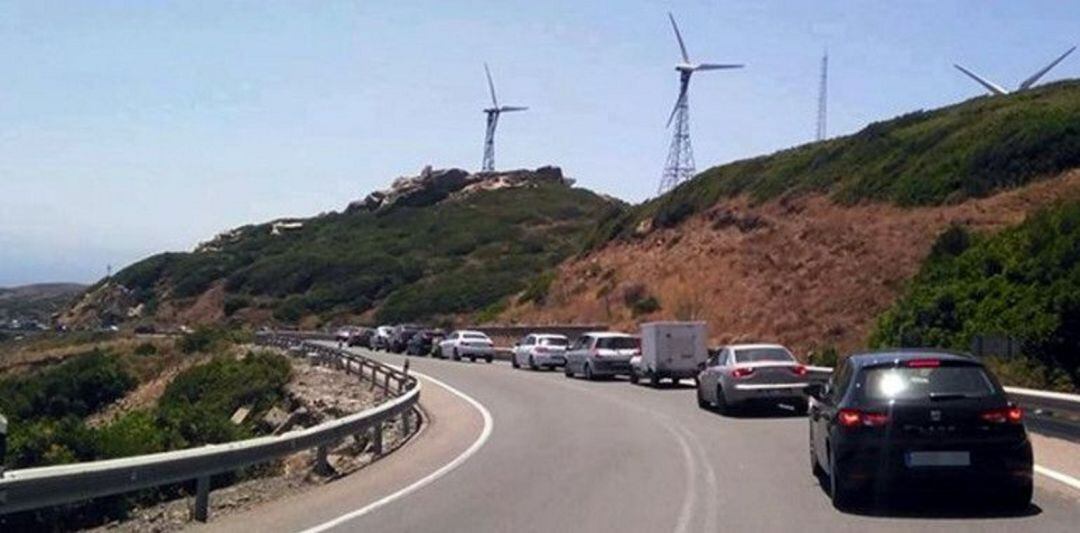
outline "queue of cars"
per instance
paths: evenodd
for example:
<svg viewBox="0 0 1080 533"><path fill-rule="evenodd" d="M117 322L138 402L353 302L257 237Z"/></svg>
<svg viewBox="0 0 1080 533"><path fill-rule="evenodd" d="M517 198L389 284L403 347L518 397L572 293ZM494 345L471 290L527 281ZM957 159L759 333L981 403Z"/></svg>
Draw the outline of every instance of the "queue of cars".
<svg viewBox="0 0 1080 533"><path fill-rule="evenodd" d="M980 361L968 355L925 349L907 349L852 354L831 370L802 365L790 350L779 344L732 344L709 350L704 346L708 335L703 322L658 322L643 324L640 334L604 331L583 333L573 340L559 333L531 332L515 343L509 356L512 367L533 370L562 368L565 376L592 380L626 375L633 384L645 381L655 386L665 378L676 384L687 378L694 378L698 406L729 416L751 405L782 405L808 417L810 470L825 485L835 507L844 509L887 492L931 487L981 493L1005 508L1023 510L1032 502L1034 456L1023 422L1023 410L1009 401L1000 383ZM496 351L493 341L481 331L460 330L449 333L412 326L340 329L338 339L353 345L447 358L493 361Z"/></svg>

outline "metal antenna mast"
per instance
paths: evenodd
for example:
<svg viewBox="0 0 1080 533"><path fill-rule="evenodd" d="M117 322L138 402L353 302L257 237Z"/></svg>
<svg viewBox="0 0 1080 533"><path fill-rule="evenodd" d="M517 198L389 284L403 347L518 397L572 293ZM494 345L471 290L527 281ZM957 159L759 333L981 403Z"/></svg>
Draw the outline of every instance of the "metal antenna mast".
<svg viewBox="0 0 1080 533"><path fill-rule="evenodd" d="M827 83L828 75L828 54L827 49L822 58L821 67L818 106L816 140L821 141L827 137L827 91L828 87Z"/></svg>
<svg viewBox="0 0 1080 533"><path fill-rule="evenodd" d="M660 182L658 193L662 194L693 176L695 172L695 166L689 132L689 117L688 92L690 80L693 73L699 71L742 68L742 64L726 64L694 63L690 61L686 47L673 16L669 11L668 15L680 49L682 61L674 67L680 74L680 90L667 124L669 128L674 121L675 126L665 167Z"/></svg>
<svg viewBox="0 0 1080 533"><path fill-rule="evenodd" d="M508 112L523 111L528 109L527 107L515 106L499 106L497 101L495 89L488 66L485 62L484 66L493 106L483 110L486 115L486 131L484 145L484 151L481 170L485 172L491 172L495 170L494 153L494 137L499 117L502 112Z"/></svg>

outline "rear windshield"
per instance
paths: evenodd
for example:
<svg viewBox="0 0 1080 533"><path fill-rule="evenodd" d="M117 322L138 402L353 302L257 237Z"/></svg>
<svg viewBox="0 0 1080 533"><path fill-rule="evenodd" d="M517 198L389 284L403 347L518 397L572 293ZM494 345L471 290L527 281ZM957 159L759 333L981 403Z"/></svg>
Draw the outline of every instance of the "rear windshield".
<svg viewBox="0 0 1080 533"><path fill-rule="evenodd" d="M596 348L601 349L623 350L626 349L635 349L639 348L640 343L639 339L632 337L602 337L597 339Z"/></svg>
<svg viewBox="0 0 1080 533"><path fill-rule="evenodd" d="M997 390L983 368L978 366L944 366L933 368L880 368L866 370L863 382L863 393L866 398L878 400L911 400L957 398L975 398L995 395Z"/></svg>
<svg viewBox="0 0 1080 533"><path fill-rule="evenodd" d="M540 339L540 344L546 346L567 346L569 341L565 338L549 337Z"/></svg>
<svg viewBox="0 0 1080 533"><path fill-rule="evenodd" d="M735 355L736 363L766 362L790 362L795 361L793 357L787 350L780 348L755 348L753 349L744 349L736 350Z"/></svg>
<svg viewBox="0 0 1080 533"><path fill-rule="evenodd" d="M488 338L485 334L479 333L467 333L463 334L463 338L469 339L484 340L488 340Z"/></svg>

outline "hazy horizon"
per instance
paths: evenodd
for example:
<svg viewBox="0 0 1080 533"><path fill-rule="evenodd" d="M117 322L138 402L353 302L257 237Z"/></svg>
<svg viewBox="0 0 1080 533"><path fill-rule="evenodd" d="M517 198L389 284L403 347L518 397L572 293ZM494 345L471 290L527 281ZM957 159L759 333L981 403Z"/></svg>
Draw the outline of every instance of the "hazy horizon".
<svg viewBox="0 0 1080 533"><path fill-rule="evenodd" d="M1080 4L957 1L892 4L835 1L803 5L780 2L492 2L468 9L431 1L409 3L188 2L181 5L145 5L116 1L85 3L11 2L0 6L0 41L5 51L0 79L0 157L6 164L0 213L0 287L40 282L90 282L154 252L186 250L224 230L249 223L336 210L403 175L416 175L424 165L478 169L482 155L483 107L490 104L482 64L489 62L502 104L530 106L528 111L502 117L496 142L496 164L503 169L558 165L581 186L637 203L655 193L672 132L663 126L676 96L678 49L665 14L671 10L678 20L692 60L747 63L746 69L696 74L690 93L691 129L698 170L812 141L814 133L820 56L826 46L830 55L829 134L836 137L903 113L956 103L983 93L983 89L951 67L956 61L1010 89L1075 43ZM1078 77L1080 56L1070 56L1041 82Z"/></svg>

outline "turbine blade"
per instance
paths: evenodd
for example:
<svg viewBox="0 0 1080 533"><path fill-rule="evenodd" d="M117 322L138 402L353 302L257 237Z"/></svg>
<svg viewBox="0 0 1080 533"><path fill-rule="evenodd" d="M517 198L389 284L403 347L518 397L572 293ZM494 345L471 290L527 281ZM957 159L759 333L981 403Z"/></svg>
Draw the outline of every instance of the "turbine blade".
<svg viewBox="0 0 1080 533"><path fill-rule="evenodd" d="M987 89L992 93L999 95L1009 94L1007 90L996 84L983 78L969 70L958 64L954 64L953 66L968 76Z"/></svg>
<svg viewBox="0 0 1080 533"><path fill-rule="evenodd" d="M494 85L492 79L489 68L487 62L484 63L485 71L486 75L492 100L493 107L496 108L498 107Z"/></svg>
<svg viewBox="0 0 1080 533"><path fill-rule="evenodd" d="M523 111L529 108L525 106L504 106L497 109L501 112L508 112Z"/></svg>
<svg viewBox="0 0 1080 533"><path fill-rule="evenodd" d="M695 71L700 70L704 71L707 70L736 69L742 68L746 65L740 64L719 64L703 63L698 65L694 69Z"/></svg>
<svg viewBox="0 0 1080 533"><path fill-rule="evenodd" d="M1021 83L1019 87L1022 90L1029 88L1035 83L1044 75L1063 60L1075 50L1077 46L1074 46L1068 50L1048 65Z"/></svg>
<svg viewBox="0 0 1080 533"><path fill-rule="evenodd" d="M690 61L684 42L674 18L671 12L668 13L671 23L680 48L683 61L688 64Z"/></svg>

